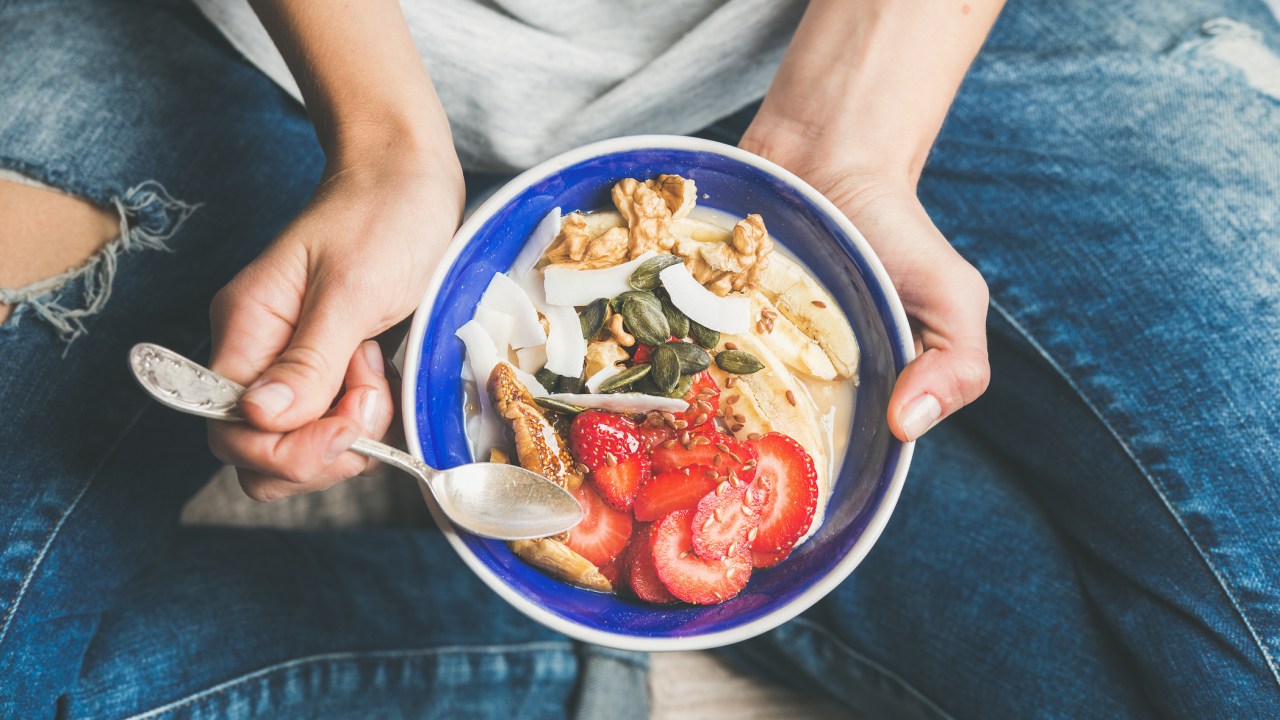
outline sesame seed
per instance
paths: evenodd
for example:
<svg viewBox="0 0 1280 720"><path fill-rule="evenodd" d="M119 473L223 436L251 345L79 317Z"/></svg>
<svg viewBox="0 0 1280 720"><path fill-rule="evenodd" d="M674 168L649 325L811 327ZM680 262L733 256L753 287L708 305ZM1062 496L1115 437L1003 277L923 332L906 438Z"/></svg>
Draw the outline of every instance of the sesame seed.
<svg viewBox="0 0 1280 720"><path fill-rule="evenodd" d="M826 303L820 300L812 300L811 303L814 306L820 308L825 308L827 307Z"/></svg>
<svg viewBox="0 0 1280 720"><path fill-rule="evenodd" d="M797 404L796 396L792 390L788 389L786 395L787 400L792 406L796 406Z"/></svg>

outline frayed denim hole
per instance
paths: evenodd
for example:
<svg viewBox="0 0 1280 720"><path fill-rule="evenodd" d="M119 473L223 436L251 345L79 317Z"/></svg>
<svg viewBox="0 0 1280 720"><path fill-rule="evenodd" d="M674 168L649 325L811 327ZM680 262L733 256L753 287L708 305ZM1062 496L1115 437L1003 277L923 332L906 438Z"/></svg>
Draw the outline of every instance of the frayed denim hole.
<svg viewBox="0 0 1280 720"><path fill-rule="evenodd" d="M49 324L69 347L74 340L87 332L85 320L101 312L109 299L121 254L149 250L169 251L168 242L200 206L176 199L158 182L149 180L128 189L124 194L110 199L119 220L119 234L81 265L58 275L33 282L18 288L0 288L0 302L14 307L3 328L15 329L25 315L31 314Z"/></svg>
<svg viewBox="0 0 1280 720"><path fill-rule="evenodd" d="M1210 59L1225 64L1242 74L1248 85L1270 99L1280 101L1280 58L1266 43L1260 31L1248 25L1226 17L1219 17L1204 22L1186 32L1169 51L1169 55Z"/></svg>

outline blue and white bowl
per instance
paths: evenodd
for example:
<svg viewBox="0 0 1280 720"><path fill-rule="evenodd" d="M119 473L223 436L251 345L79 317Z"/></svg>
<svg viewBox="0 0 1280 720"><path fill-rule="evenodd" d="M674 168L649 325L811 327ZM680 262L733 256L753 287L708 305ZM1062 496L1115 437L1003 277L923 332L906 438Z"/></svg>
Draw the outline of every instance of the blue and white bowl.
<svg viewBox="0 0 1280 720"><path fill-rule="evenodd" d="M550 577L515 557L502 542L483 539L455 530L433 505L432 513L457 552L485 583L524 614L566 635L601 645L644 651L701 649L741 641L776 627L816 603L850 574L878 539L896 503L912 455L912 445L898 442L887 429L886 407L897 375L914 354L905 312L884 269L861 234L831 202L790 172L749 152L711 141L677 136L635 136L599 142L562 154L517 176L476 209L459 230L414 317L405 357L403 409L408 449L435 467L450 467L472 461L464 430L462 368L464 353L454 331L470 319L494 272L506 271L539 221L553 208L589 210L611 208L610 188L623 177L648 178L660 173L679 174L697 182L700 204L740 216L760 212L773 236L801 259L829 288L852 323L862 354L858 389L848 445L821 529L778 567L756 572L741 595L716 606L653 606L623 597L578 589Z"/></svg>

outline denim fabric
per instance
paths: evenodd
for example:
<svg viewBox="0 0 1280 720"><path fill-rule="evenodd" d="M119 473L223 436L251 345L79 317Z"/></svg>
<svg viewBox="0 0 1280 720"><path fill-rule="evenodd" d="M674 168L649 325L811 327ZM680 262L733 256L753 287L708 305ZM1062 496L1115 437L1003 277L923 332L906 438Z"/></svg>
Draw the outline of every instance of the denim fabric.
<svg viewBox="0 0 1280 720"><path fill-rule="evenodd" d="M992 386L986 397L924 438L895 516L874 552L844 585L796 622L724 652L773 679L834 698L870 717L1280 717L1280 576L1279 387L1275 375L1280 339L1280 102L1274 89L1280 28L1258 0L1091 3L1011 0L958 98L924 175L920 192L933 218L992 285ZM0 7L0 166L109 206L156 182L177 202L134 203L130 227L149 227L170 251L138 247L119 253L110 296L69 346L37 312L21 308L0 330L0 404L6 415L0 457L0 717L534 717L643 714L642 657L578 646L514 613L468 572L434 531L301 532L178 528L178 509L213 470L201 422L150 405L126 375L126 348L146 338L198 357L207 353L207 305L213 293L291 218L314 186L323 162L304 113L245 62L184 2L22 1ZM45 299L75 307L92 278L83 275ZM707 133L732 142L746 113ZM200 206L183 225L183 204Z"/></svg>

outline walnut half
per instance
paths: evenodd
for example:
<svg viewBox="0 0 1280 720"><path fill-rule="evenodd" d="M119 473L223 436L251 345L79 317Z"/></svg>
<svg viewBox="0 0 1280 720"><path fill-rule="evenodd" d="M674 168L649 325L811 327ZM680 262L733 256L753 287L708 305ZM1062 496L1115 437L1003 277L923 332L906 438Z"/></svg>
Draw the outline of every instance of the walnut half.
<svg viewBox="0 0 1280 720"><path fill-rule="evenodd" d="M544 256L544 264L555 264L578 270L596 269L615 266L628 259L629 237L627 230L619 227L612 228L593 238L586 218L581 212L573 212L564 217L560 232Z"/></svg>
<svg viewBox="0 0 1280 720"><path fill-rule="evenodd" d="M718 295L725 296L728 292L749 289L755 285L768 263L768 255L773 251L773 243L766 230L763 219L759 214L752 214L737 223L733 229L731 242L712 242L689 239L681 240L674 249L675 253L683 258L690 272L699 282Z"/></svg>

